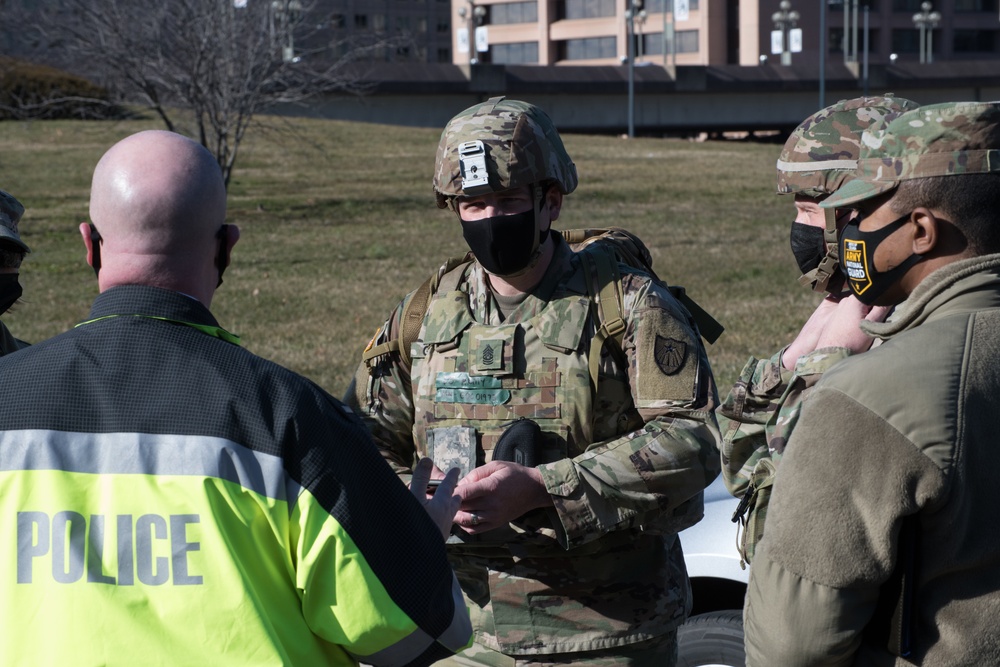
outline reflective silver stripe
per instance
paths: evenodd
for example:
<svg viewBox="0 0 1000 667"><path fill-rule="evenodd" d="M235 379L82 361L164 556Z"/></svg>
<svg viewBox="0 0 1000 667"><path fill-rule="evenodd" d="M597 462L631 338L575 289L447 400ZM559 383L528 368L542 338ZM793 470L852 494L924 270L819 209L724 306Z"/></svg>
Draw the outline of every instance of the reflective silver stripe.
<svg viewBox="0 0 1000 667"><path fill-rule="evenodd" d="M358 662L376 667L398 667L406 665L413 660L415 656L422 655L433 642L432 638L419 628L394 644L382 650L370 655L356 655L347 650Z"/></svg>
<svg viewBox="0 0 1000 667"><path fill-rule="evenodd" d="M358 661L379 667L394 667L405 665L428 649L434 640L426 633L418 628L411 634L387 648L367 656L353 655ZM471 621L465 606L461 588L456 578L452 574L452 593L455 609L451 624L437 640L443 646L456 653L466 648L472 635Z"/></svg>
<svg viewBox="0 0 1000 667"><path fill-rule="evenodd" d="M280 457L257 452L239 444L222 438L196 435L125 433L85 433L44 430L0 431L0 471L39 470L57 470L76 473L166 475L209 477L229 481L268 498L287 502L291 506L301 493L301 486L285 474L283 462Z"/></svg>
<svg viewBox="0 0 1000 667"><path fill-rule="evenodd" d="M835 160L804 162L789 162L781 160L777 160L777 170L785 172L823 171L836 169L845 170L853 170L857 168L857 160L842 159L844 160Z"/></svg>

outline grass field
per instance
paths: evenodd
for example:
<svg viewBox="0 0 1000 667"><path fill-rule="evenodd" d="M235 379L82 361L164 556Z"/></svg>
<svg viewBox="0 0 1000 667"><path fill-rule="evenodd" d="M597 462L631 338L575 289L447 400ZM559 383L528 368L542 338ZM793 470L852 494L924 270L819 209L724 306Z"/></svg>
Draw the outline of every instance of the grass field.
<svg viewBox="0 0 1000 667"><path fill-rule="evenodd" d="M452 213L436 209L430 185L439 130L312 120L274 120L248 134L230 189L228 222L239 225L243 234L212 308L224 327L242 336L245 347L308 376L337 396L343 393L369 337L399 299L450 256L465 252L460 229ZM565 142L578 167L581 185L565 202L559 228L621 226L636 232L650 246L658 273L670 283L681 285L728 329L709 351L721 393L725 393L749 354L768 355L790 340L817 300L794 283L797 273L788 246L788 227L794 213L790 199L774 196L774 164L780 145L737 142L694 143L675 139L566 135ZM0 122L0 187L16 195L27 207L20 231L33 251L22 266L23 303L2 318L16 336L34 342L56 334L83 320L98 289L92 271L86 266L76 224L87 219L90 172L103 152L118 139L141 129L160 127L154 120L119 122Z"/></svg>

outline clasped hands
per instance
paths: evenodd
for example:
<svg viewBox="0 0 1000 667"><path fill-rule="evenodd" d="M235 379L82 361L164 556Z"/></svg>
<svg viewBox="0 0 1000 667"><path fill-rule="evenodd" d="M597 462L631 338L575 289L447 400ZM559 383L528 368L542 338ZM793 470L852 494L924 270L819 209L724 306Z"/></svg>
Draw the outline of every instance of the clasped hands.
<svg viewBox="0 0 1000 667"><path fill-rule="evenodd" d="M455 467L445 474L428 458L422 458L414 468L410 489L423 505L446 539L454 523L470 534L479 534L502 526L534 509L552 504L539 470L506 461L492 461L473 470L462 479L458 480L459 470ZM430 479L442 479L441 484L433 494L428 493L427 485Z"/></svg>

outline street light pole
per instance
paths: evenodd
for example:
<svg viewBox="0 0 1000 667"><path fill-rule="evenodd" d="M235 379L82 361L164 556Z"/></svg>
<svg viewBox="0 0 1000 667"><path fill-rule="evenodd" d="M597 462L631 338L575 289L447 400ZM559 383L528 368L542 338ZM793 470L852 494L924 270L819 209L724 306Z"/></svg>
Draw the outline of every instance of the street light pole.
<svg viewBox="0 0 1000 667"><path fill-rule="evenodd" d="M634 118L634 39L635 29L634 22L636 19L638 11L642 5L642 0L630 0L630 6L625 13L627 36L627 56L628 78L628 136L630 139L635 137Z"/></svg>
<svg viewBox="0 0 1000 667"><path fill-rule="evenodd" d="M474 30L471 28L481 26L487 12L486 8L482 6L477 6L473 0L467 0L469 6L468 10L465 6L458 7L458 15L465 25L465 29L467 36L466 40L468 44L469 60L470 65L477 65L479 62Z"/></svg>
<svg viewBox="0 0 1000 667"><path fill-rule="evenodd" d="M482 26L487 13L486 7L479 5L474 5L473 14L477 33L479 32L479 28ZM473 40L477 54L476 58L476 62L479 62L478 34L475 35ZM488 55L486 48L482 51ZM487 58L485 62L489 62L489 58ZM471 5L473 0L469 0Z"/></svg>
<svg viewBox="0 0 1000 667"><path fill-rule="evenodd" d="M932 48L933 30L937 26L941 19L941 14L936 11L932 11L932 6L931 2L926 1L921 4L921 12L915 13L912 19L919 31L920 49L920 63L929 63L933 62Z"/></svg>
<svg viewBox="0 0 1000 667"><path fill-rule="evenodd" d="M828 0L819 0L820 10L819 31L820 29L819 43L820 47L819 60L819 108L822 109L826 107L825 102L825 77L826 55L827 48L826 43L827 38L826 29L826 15L828 4Z"/></svg>
<svg viewBox="0 0 1000 667"><path fill-rule="evenodd" d="M299 0L272 0L271 7L271 17L270 28L272 41L276 39L281 45L282 61L287 62L298 62L294 52L294 28L298 20L302 6ZM275 19L277 19L277 33L281 33L276 36Z"/></svg>
<svg viewBox="0 0 1000 667"><path fill-rule="evenodd" d="M869 8L866 3L863 14L863 58L862 62L863 96L868 97L869 83L868 59L869 53Z"/></svg>
<svg viewBox="0 0 1000 667"><path fill-rule="evenodd" d="M458 14L464 25L466 47L469 55L469 66L475 64L473 38L470 28L470 21L468 11L463 5L458 8ZM461 37L459 37L459 42L461 45Z"/></svg>
<svg viewBox="0 0 1000 667"><path fill-rule="evenodd" d="M643 58L643 31L642 29L647 17L647 10L641 9L634 18L634 22L638 24L639 28L637 33L634 27L633 30L634 36L636 40L637 52L637 59L641 62Z"/></svg>
<svg viewBox="0 0 1000 667"><path fill-rule="evenodd" d="M789 0L781 0L779 7L780 9L772 14L772 19L776 29L781 31L782 42L781 65L791 65L791 57L789 33L790 29L794 28L799 18L799 13L791 9L791 5Z"/></svg>

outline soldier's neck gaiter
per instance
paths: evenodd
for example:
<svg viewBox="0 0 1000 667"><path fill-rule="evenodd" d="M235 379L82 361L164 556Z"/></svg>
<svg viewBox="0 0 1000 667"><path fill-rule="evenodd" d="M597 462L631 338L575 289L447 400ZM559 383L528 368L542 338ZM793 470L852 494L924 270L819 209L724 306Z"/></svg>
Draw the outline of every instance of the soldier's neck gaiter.
<svg viewBox="0 0 1000 667"><path fill-rule="evenodd" d="M495 216L472 221L462 220L463 236L472 252L479 262L489 273L500 276L511 276L520 272L529 266L544 234L539 234L537 242L535 215L533 209L527 211L511 215Z"/></svg>
<svg viewBox="0 0 1000 667"><path fill-rule="evenodd" d="M909 220L910 214L908 213L880 229L866 233L859 229L861 220L860 216L845 227L841 238L840 261L850 288L859 301L867 305L872 305L887 289L900 280L909 268L923 259L922 255L914 253L894 268L884 272L880 271L875 268L873 259L877 246Z"/></svg>

